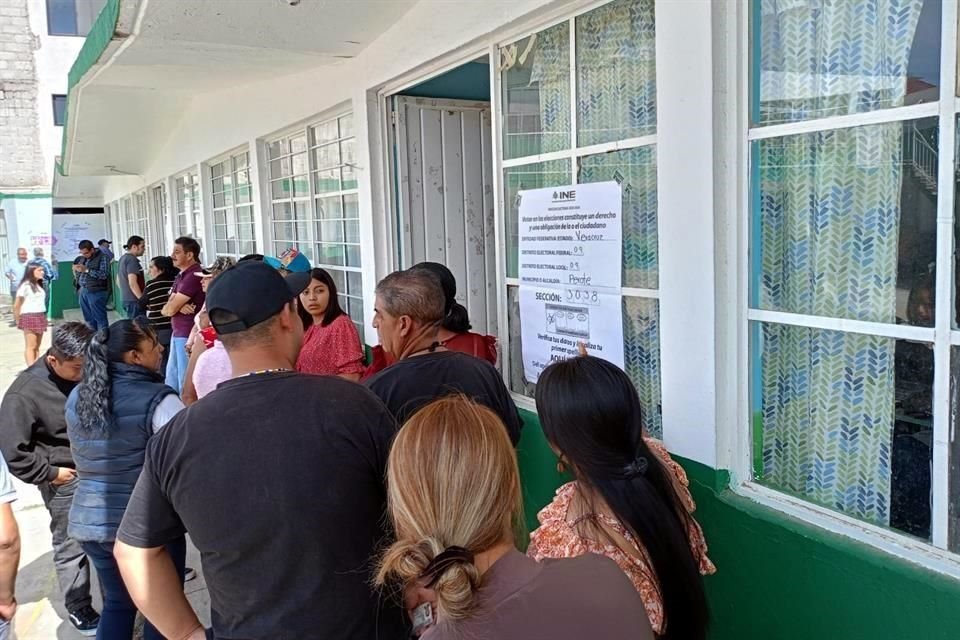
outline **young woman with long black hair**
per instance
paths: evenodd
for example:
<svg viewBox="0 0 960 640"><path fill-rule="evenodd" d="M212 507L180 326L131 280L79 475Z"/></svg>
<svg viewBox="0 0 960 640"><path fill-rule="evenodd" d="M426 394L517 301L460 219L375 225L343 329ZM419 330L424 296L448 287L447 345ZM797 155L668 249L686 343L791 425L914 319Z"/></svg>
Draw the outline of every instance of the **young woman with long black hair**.
<svg viewBox="0 0 960 640"><path fill-rule="evenodd" d="M163 348L143 317L133 320L120 320L95 335L87 350L82 381L67 398L66 411L68 434L79 480L70 513L68 534L78 541L96 568L103 593L104 604L97 633L98 640L131 640L137 610L126 589L113 553L117 531L144 463L147 442L184 407L173 389L165 384L160 371ZM184 577L185 539L181 537L168 548L182 582ZM144 640L158 640L162 636L148 623L144 631Z"/></svg>
<svg viewBox="0 0 960 640"><path fill-rule="evenodd" d="M301 350L296 365L297 371L318 375L336 375L352 381L358 381L363 371L363 353L359 334L349 315L341 308L336 284L330 274L323 269L315 268L310 271L311 283L299 296L301 315L306 314L305 323L306 329Z"/></svg>
<svg viewBox="0 0 960 640"><path fill-rule="evenodd" d="M172 334L171 318L163 316L161 312L163 307L169 299L170 290L179 271L174 265L172 258L168 256L157 256L151 259L148 269L149 279L145 285L144 294L140 299L141 310L146 316L150 326L156 334L161 344L164 348L161 371L166 371L167 362Z"/></svg>
<svg viewBox="0 0 960 640"><path fill-rule="evenodd" d="M644 434L640 400L630 378L616 366L597 357L583 356L552 364L543 371L536 386L536 404L546 438L560 458L560 465L569 467L576 479L560 488L554 501L539 513L540 527L532 534L528 554L537 559L567 557L596 553L612 557L631 579L643 599L653 631L664 640L705 640L709 614L701 575L716 571L709 559L701 528L691 515L695 507L688 490L686 475L659 443Z"/></svg>
<svg viewBox="0 0 960 640"><path fill-rule="evenodd" d="M24 334L25 347L24 356L27 366L32 365L39 357L40 344L47 327L46 286L44 279L45 272L42 266L35 262L31 262L26 265L23 277L16 290L15 301L13 312L16 325Z"/></svg>

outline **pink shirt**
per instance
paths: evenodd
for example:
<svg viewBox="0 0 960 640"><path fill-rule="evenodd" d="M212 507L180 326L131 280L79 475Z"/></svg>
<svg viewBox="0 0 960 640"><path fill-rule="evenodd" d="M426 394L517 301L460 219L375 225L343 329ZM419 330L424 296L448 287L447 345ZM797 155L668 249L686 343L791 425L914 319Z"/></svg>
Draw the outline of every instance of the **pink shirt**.
<svg viewBox="0 0 960 640"><path fill-rule="evenodd" d="M296 365L297 371L317 375L359 374L363 372L363 352L358 332L347 314L342 314L325 327L315 324L306 331L302 347Z"/></svg>
<svg viewBox="0 0 960 640"><path fill-rule="evenodd" d="M202 398L214 390L220 383L232 378L232 366L222 342L216 340L211 348L207 349L198 357L193 374L193 382L198 398Z"/></svg>

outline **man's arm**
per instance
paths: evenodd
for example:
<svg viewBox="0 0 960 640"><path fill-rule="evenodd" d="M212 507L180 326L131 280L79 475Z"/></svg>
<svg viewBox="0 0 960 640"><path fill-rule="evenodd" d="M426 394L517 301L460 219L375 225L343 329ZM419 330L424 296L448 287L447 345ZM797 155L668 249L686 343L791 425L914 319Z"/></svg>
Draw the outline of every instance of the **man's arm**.
<svg viewBox="0 0 960 640"><path fill-rule="evenodd" d="M193 374L198 360L201 354L206 350L206 346L201 336L198 335L191 350L181 399L186 406L190 406L199 399L197 393L193 380Z"/></svg>
<svg viewBox="0 0 960 640"><path fill-rule="evenodd" d="M33 427L35 420L35 409L32 401L16 391L12 392L8 391L0 404L0 450L9 467L12 474L26 483L36 484L57 479L58 468L51 466L44 457L37 454L33 442Z"/></svg>
<svg viewBox="0 0 960 640"><path fill-rule="evenodd" d="M137 274L127 274L127 280L131 291L136 298L139 299L143 296L143 292L139 285L139 280Z"/></svg>
<svg viewBox="0 0 960 640"><path fill-rule="evenodd" d="M11 622L16 609L15 586L20 557L20 539L18 526L14 516L11 502L0 504L0 618Z"/></svg>
<svg viewBox="0 0 960 640"><path fill-rule="evenodd" d="M181 308L190 302L190 297L181 293L172 293L168 301L161 310L161 315L168 317L172 317L176 315L180 312Z"/></svg>
<svg viewBox="0 0 960 640"><path fill-rule="evenodd" d="M118 539L115 543L114 555L129 594L139 610L164 637L180 640L204 640L205 632L197 616L185 595L172 560L164 547L140 548L129 545Z"/></svg>

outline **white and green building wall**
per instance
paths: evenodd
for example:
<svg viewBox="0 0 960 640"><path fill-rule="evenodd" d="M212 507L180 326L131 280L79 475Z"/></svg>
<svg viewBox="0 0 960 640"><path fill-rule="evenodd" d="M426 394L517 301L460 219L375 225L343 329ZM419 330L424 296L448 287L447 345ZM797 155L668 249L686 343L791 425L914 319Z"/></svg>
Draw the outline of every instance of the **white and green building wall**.
<svg viewBox="0 0 960 640"><path fill-rule="evenodd" d="M712 638L956 638L960 628L960 454L954 437L960 365L955 238L958 0L688 0L432 0L276 1L107 0L69 75L68 108L58 189L93 188L115 241L136 233L147 238L149 256L168 252L175 236L200 237L207 257L277 252L293 244L335 275L350 315L372 345L373 290L379 277L426 258L447 263L477 326L499 337L502 372L527 421L519 451L530 524L560 482L521 365L516 196L520 189L617 180L623 189L623 316L625 364L645 407L647 426L685 467L718 574L705 579L713 612Z"/></svg>

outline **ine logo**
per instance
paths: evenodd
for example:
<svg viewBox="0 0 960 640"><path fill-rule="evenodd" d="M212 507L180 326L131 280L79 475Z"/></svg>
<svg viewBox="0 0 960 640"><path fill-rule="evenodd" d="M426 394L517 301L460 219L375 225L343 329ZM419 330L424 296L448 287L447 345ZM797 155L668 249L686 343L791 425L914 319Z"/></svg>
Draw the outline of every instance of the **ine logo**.
<svg viewBox="0 0 960 640"><path fill-rule="evenodd" d="M553 202L560 202L571 201L576 200L576 190L571 190L569 191L553 191Z"/></svg>

